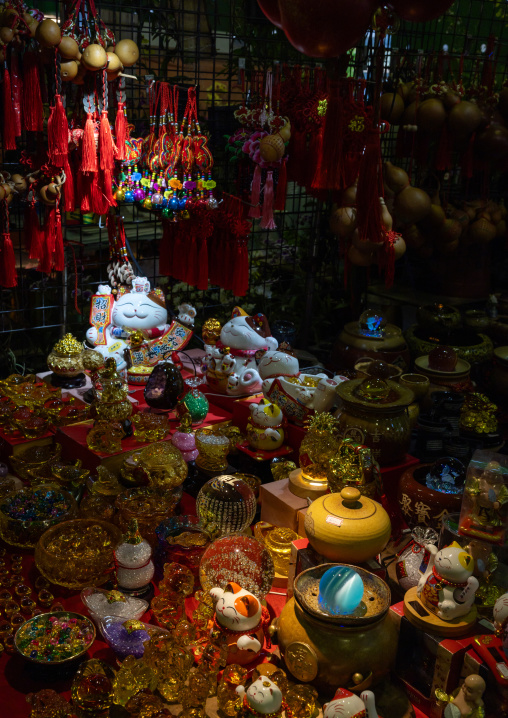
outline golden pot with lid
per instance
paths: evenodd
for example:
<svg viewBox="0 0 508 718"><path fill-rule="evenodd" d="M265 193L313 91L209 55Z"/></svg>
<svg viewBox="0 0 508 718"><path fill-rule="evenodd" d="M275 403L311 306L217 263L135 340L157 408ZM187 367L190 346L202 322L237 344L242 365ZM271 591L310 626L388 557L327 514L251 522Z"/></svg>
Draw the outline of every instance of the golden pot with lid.
<svg viewBox="0 0 508 718"><path fill-rule="evenodd" d="M414 400L413 391L393 381L369 377L344 382L337 387L336 391L344 407L336 413L338 433L344 438L349 438L370 448L375 459L381 467L402 462L409 448L411 436L411 428L408 407Z"/></svg>
<svg viewBox="0 0 508 718"><path fill-rule="evenodd" d="M391 532L391 523L387 512L377 501L362 495L356 487L344 487L340 493L328 494L317 499L308 508L305 520L305 530L310 543L317 552L329 560L358 564L372 559L387 545Z"/></svg>
<svg viewBox="0 0 508 718"><path fill-rule="evenodd" d="M68 388L74 388L82 386L87 382L84 374L83 357L83 347L73 335L69 333L56 343L47 358L47 363L48 367L53 373L51 380L53 385Z"/></svg>
<svg viewBox="0 0 508 718"><path fill-rule="evenodd" d="M337 564L324 564L306 570L299 574L294 583L294 597L287 602L279 617L271 624L281 653L290 672L299 682L312 683L322 694L333 694L338 685L358 692L378 683L389 671L397 650L397 631L389 613L390 591L384 580L357 566L347 566L359 574L364 586L364 594L359 606L353 613L333 615L321 608L319 600L319 582L324 573Z"/></svg>

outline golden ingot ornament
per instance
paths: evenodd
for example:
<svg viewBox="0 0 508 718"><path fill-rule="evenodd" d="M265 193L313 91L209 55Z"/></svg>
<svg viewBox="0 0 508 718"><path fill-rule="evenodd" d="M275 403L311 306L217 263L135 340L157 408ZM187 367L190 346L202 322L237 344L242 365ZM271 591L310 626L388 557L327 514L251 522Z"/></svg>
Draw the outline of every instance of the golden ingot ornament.
<svg viewBox="0 0 508 718"><path fill-rule="evenodd" d="M222 327L220 321L215 318L210 318L205 321L202 327L202 338L205 344L211 345L215 345L218 340L219 340Z"/></svg>

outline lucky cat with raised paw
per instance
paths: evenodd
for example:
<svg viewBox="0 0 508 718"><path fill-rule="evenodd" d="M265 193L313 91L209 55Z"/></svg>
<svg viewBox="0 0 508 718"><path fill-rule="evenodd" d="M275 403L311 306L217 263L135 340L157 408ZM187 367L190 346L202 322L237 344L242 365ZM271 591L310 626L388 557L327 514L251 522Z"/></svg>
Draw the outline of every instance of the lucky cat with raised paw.
<svg viewBox="0 0 508 718"><path fill-rule="evenodd" d="M237 584L230 582L225 589L217 588L210 589L210 593L215 603L215 626L225 635L228 646L228 652L227 663L244 665L252 661L258 656L262 649L265 636L269 642L267 631L270 621L269 611L262 606L258 598Z"/></svg>
<svg viewBox="0 0 508 718"><path fill-rule="evenodd" d="M267 676L261 676L250 685L246 691L244 686L238 686L236 691L243 699L243 705L240 714L243 718L247 718L259 716L276 716L281 715L284 708L286 708L286 715L288 716L287 708L284 703L282 693L279 687Z"/></svg>
<svg viewBox="0 0 508 718"><path fill-rule="evenodd" d="M381 718L377 713L374 694L370 691L365 691L361 693L361 698L346 689L338 688L333 699L333 700L323 706L323 718Z"/></svg>
<svg viewBox="0 0 508 718"><path fill-rule="evenodd" d="M249 446L255 450L272 451L279 449L282 445L284 440L284 427L285 420L281 409L275 404L270 402L265 399L261 399L258 403L252 403L250 406L250 416L247 422L247 427L246 432Z"/></svg>
<svg viewBox="0 0 508 718"><path fill-rule="evenodd" d="M474 603L475 593L479 585L478 580L473 576L474 564L474 558L456 542L438 551L436 546L430 544L426 546L430 554L429 562L426 570L420 579L417 589L417 595L427 609L434 613L445 622L468 614Z"/></svg>

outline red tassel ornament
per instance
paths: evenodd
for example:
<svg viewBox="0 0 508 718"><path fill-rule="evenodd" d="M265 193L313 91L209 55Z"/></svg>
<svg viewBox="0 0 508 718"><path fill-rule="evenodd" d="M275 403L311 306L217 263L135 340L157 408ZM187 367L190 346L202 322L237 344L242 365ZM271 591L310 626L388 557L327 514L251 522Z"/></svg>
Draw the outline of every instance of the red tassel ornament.
<svg viewBox="0 0 508 718"><path fill-rule="evenodd" d="M2 233L2 245L0 255L0 285L5 288L12 288L17 286L17 276L14 250L10 232L7 230Z"/></svg>
<svg viewBox="0 0 508 718"><path fill-rule="evenodd" d="M23 111L22 116L23 126L26 131L38 132L43 130L43 107L41 95L40 81L37 57L36 53L28 51L24 53L23 62L23 70L24 78L22 94L22 103Z"/></svg>
<svg viewBox="0 0 508 718"><path fill-rule="evenodd" d="M16 123L11 91L11 80L9 71L6 64L4 68L3 79L3 146L4 150L15 150L16 146L15 133Z"/></svg>
<svg viewBox="0 0 508 718"><path fill-rule="evenodd" d="M82 140L82 159L80 168L81 172L88 173L95 173L98 169L98 164L96 147L94 123L91 113L88 112Z"/></svg>
<svg viewBox="0 0 508 718"><path fill-rule="evenodd" d="M106 109L101 114L99 133L99 142L100 168L103 170L107 170L112 171L114 168L114 158L116 151Z"/></svg>
<svg viewBox="0 0 508 718"><path fill-rule="evenodd" d="M51 109L48 121L48 152L51 162L57 167L63 167L67 161L68 149L68 124L66 115L61 96L58 93L55 97L55 104Z"/></svg>
<svg viewBox="0 0 508 718"><path fill-rule="evenodd" d="M273 177L273 171L267 171L267 177L264 188L263 199L263 212L260 224L260 227L264 229L277 229L273 217L273 204L274 200Z"/></svg>
<svg viewBox="0 0 508 718"><path fill-rule="evenodd" d="M125 113L125 104L119 101L115 123L115 136L116 144L115 159L123 161L126 157L126 150L125 145L127 138L127 121Z"/></svg>
<svg viewBox="0 0 508 718"><path fill-rule="evenodd" d="M259 164L256 164L256 166L252 183L251 198L250 202L252 206L249 211L248 216L252 218L260 218L261 216L260 200L261 188L261 169Z"/></svg>

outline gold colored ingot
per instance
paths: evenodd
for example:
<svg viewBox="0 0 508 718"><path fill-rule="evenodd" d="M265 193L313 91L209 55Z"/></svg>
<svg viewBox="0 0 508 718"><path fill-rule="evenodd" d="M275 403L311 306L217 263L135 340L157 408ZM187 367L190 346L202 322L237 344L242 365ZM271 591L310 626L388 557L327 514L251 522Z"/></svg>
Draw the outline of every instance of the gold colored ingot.
<svg viewBox="0 0 508 718"><path fill-rule="evenodd" d="M275 572L280 575L286 577L288 576L289 564L292 542L301 538L295 532L288 528L282 528L276 527L264 521L260 521L254 525L254 536L263 543L272 557L274 564Z"/></svg>
<svg viewBox="0 0 508 718"><path fill-rule="evenodd" d="M374 558L387 544L391 531L390 519L384 508L377 502L362 495L358 489L346 486L339 494L327 494L314 501L308 509L305 520L305 530L310 543L317 552L331 561L359 564Z"/></svg>
<svg viewBox="0 0 508 718"><path fill-rule="evenodd" d="M210 345L215 345L218 340L219 340L222 327L220 321L215 318L211 318L206 320L203 324L202 329L202 338L204 343Z"/></svg>
<svg viewBox="0 0 508 718"><path fill-rule="evenodd" d="M361 677L360 684L365 683L365 687L377 683L388 674L396 655L398 634L388 611L377 621L354 627L342 627L314 617L305 611L291 598L286 604L277 620L277 640L282 655L290 672L300 683L311 683L319 692L333 693L337 686L354 687Z"/></svg>
<svg viewBox="0 0 508 718"><path fill-rule="evenodd" d="M196 443L196 447L199 452L196 462L197 466L206 471L213 472L218 472L225 471L228 465L227 456L230 449L230 441L228 437L220 434L216 434L212 431L208 429L200 429L195 433Z"/></svg>
<svg viewBox="0 0 508 718"><path fill-rule="evenodd" d="M33 409L40 408L54 393L46 383L36 384L27 382L17 386L15 391L12 394L12 400L19 406L27 406Z"/></svg>
<svg viewBox="0 0 508 718"><path fill-rule="evenodd" d="M82 362L83 349L82 345L74 338L72 334L68 333L58 342L54 346L47 359L48 368L56 375L66 377L72 377L76 376L84 371L83 360Z"/></svg>

